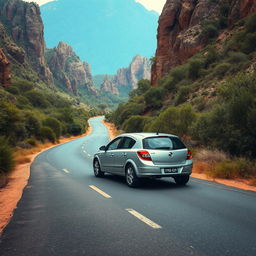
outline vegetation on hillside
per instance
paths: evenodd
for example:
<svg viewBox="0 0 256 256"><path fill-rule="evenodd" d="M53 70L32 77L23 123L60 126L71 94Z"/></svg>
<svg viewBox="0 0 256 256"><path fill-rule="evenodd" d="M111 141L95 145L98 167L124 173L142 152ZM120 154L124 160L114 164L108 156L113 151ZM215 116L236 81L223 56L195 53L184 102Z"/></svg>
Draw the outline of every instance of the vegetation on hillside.
<svg viewBox="0 0 256 256"><path fill-rule="evenodd" d="M30 82L23 80L14 82L11 86L4 88L0 88L0 156L0 173L8 173L14 166L14 161L13 152L15 148L31 148L40 143L49 141L53 143L57 142L61 136L69 136L82 134L87 128L87 121L89 117L99 114L98 110L90 109L85 105L81 104L77 105L76 101L64 94L58 93L44 87L40 89L40 86Z"/></svg>
<svg viewBox="0 0 256 256"><path fill-rule="evenodd" d="M164 132L176 134L197 146L205 146L227 152L231 156L243 157L252 159L256 157L255 149L256 139L255 127L256 123L256 76L255 67L256 47L255 43L256 37L256 13L246 19L238 22L233 30L234 34L221 43L217 43L211 39L209 43L202 51L190 58L186 64L173 68L170 73L160 80L157 87L150 87L150 81L141 80L138 85L138 89L131 91L129 101L125 104L120 104L116 111L107 117L120 129L131 132L149 131L154 132Z"/></svg>

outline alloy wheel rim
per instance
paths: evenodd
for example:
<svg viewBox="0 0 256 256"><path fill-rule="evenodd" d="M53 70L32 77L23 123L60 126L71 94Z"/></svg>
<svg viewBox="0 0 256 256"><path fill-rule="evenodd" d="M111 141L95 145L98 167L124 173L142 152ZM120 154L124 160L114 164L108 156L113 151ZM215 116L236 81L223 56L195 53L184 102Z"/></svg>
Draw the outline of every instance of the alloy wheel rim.
<svg viewBox="0 0 256 256"><path fill-rule="evenodd" d="M133 174L133 170L130 168L128 168L127 171L127 180L128 184L132 184L133 182L134 177Z"/></svg>
<svg viewBox="0 0 256 256"><path fill-rule="evenodd" d="M99 165L98 161L95 161L94 166L94 170L95 174L98 174L99 172Z"/></svg>

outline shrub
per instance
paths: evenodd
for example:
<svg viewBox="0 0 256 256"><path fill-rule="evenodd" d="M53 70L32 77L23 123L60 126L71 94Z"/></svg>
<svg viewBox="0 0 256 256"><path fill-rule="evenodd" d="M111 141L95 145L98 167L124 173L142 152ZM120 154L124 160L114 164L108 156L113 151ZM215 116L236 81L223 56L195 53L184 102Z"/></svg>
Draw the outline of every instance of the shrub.
<svg viewBox="0 0 256 256"><path fill-rule="evenodd" d="M25 123L25 127L27 134L28 137L34 136L38 136L40 132L41 126L41 124L39 120L35 115L34 113L30 112L26 112L24 113Z"/></svg>
<svg viewBox="0 0 256 256"><path fill-rule="evenodd" d="M40 129L40 136L42 140L42 141L47 140L48 140L53 143L57 142L56 141L56 136L52 129L50 127L44 126Z"/></svg>
<svg viewBox="0 0 256 256"><path fill-rule="evenodd" d="M74 123L70 125L68 129L68 132L73 135L76 136L80 135L82 132L82 128L80 124L78 124Z"/></svg>
<svg viewBox="0 0 256 256"><path fill-rule="evenodd" d="M14 167L15 163L14 158L13 151L8 142L4 137L0 137L0 173L7 173L11 171Z"/></svg>
<svg viewBox="0 0 256 256"><path fill-rule="evenodd" d="M220 63L222 64L218 64L215 68L214 70L214 74L220 78L224 76L231 67L231 64L227 63Z"/></svg>
<svg viewBox="0 0 256 256"><path fill-rule="evenodd" d="M218 21L214 20L204 20L204 22L202 24L202 30L201 34L204 36L208 39L210 39L216 37L218 35L218 31L219 27L217 26L219 26Z"/></svg>
<svg viewBox="0 0 256 256"><path fill-rule="evenodd" d="M248 33L245 37L241 45L241 49L244 53L249 54L254 51L256 50L256 43L255 45L256 37L256 32L254 33Z"/></svg>
<svg viewBox="0 0 256 256"><path fill-rule="evenodd" d="M250 16L247 18L246 24L245 22L246 30L246 31L251 33L256 32L256 14L254 14Z"/></svg>
<svg viewBox="0 0 256 256"><path fill-rule="evenodd" d="M32 138L29 138L25 140L25 144L26 143L34 147L38 145L38 144L36 140Z"/></svg>
<svg viewBox="0 0 256 256"><path fill-rule="evenodd" d="M25 97L29 100L34 107L43 108L51 107L50 106L50 104L42 93L38 91L32 90L34 91L30 91L25 93Z"/></svg>
<svg viewBox="0 0 256 256"><path fill-rule="evenodd" d="M188 76L189 78L193 79L197 79L200 75L200 70L203 68L204 64L203 60L201 59L192 59L189 61Z"/></svg>
<svg viewBox="0 0 256 256"><path fill-rule="evenodd" d="M25 80L23 80L13 83L13 86L17 87L21 93L24 93L29 91L33 89L34 89L34 87L33 83L30 82Z"/></svg>
<svg viewBox="0 0 256 256"><path fill-rule="evenodd" d="M43 122L43 125L51 128L52 130L55 134L57 139L59 139L59 138L61 134L61 125L60 120L59 122L56 118L52 117L50 117L46 118Z"/></svg>
<svg viewBox="0 0 256 256"><path fill-rule="evenodd" d="M167 133L171 133L176 134L180 136L188 135L190 127L191 127L196 118L196 116L192 109L193 108L189 105L183 105L185 106L177 107L170 107L168 108L157 117L150 123L145 126L145 131L152 132L158 132L156 131Z"/></svg>
<svg viewBox="0 0 256 256"><path fill-rule="evenodd" d="M132 116L127 120L124 123L122 127L122 131L123 130L126 132L142 132L144 128L145 124L148 120L149 118L136 115L138 116Z"/></svg>
<svg viewBox="0 0 256 256"><path fill-rule="evenodd" d="M19 89L17 87L13 86L9 86L5 88L5 90L12 94L17 95L21 94L20 93Z"/></svg>
<svg viewBox="0 0 256 256"><path fill-rule="evenodd" d="M145 94L145 100L147 107L154 108L160 108L162 106L164 94L164 90L162 88L158 87L151 87Z"/></svg>
<svg viewBox="0 0 256 256"><path fill-rule="evenodd" d="M231 64L235 64L248 61L248 56L245 54L241 52L230 52L229 55L229 61Z"/></svg>
<svg viewBox="0 0 256 256"><path fill-rule="evenodd" d="M214 170L210 173L210 177L211 176L215 178L233 179L237 177L239 172L237 164L235 162L227 160L221 162L216 164Z"/></svg>
<svg viewBox="0 0 256 256"><path fill-rule="evenodd" d="M178 105L185 102L187 99L191 90L191 87L189 86L181 86L178 91L175 101L175 105Z"/></svg>

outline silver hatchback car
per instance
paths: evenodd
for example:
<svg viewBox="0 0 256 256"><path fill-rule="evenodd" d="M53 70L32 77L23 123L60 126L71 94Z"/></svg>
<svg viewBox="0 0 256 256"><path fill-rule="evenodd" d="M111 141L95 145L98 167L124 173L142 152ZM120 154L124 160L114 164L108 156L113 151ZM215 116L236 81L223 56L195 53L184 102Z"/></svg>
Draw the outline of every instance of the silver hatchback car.
<svg viewBox="0 0 256 256"><path fill-rule="evenodd" d="M189 180L190 175L192 172L192 155L190 150L188 150L181 140L175 135L159 133L127 133L118 136L114 139L106 146L100 147L100 151L95 154L93 164L95 177L102 177L105 172L118 175L125 176L127 185L131 187L139 186L140 178L151 178L172 177L178 185L185 185Z"/></svg>

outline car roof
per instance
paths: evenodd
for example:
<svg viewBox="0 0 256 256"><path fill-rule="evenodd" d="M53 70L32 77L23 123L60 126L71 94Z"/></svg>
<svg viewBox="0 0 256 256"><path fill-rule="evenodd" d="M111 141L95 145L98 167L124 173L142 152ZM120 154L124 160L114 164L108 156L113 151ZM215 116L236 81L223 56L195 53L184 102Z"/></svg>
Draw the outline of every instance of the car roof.
<svg viewBox="0 0 256 256"><path fill-rule="evenodd" d="M143 132L145 133L128 133L120 134L118 137L130 136L133 137L140 139L143 139L149 137L156 137L160 136L158 137L164 136L179 137L177 136L172 134L160 133L149 133Z"/></svg>

